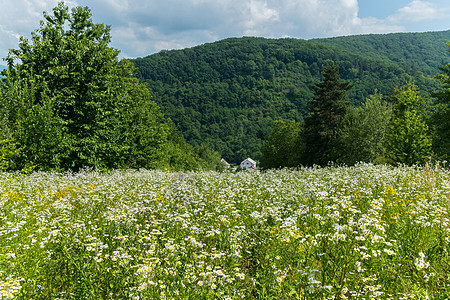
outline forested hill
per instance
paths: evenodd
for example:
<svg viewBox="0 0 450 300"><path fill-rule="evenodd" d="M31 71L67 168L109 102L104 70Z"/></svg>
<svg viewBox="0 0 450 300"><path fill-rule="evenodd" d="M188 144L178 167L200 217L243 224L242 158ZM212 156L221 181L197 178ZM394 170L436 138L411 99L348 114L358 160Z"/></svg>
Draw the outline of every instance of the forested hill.
<svg viewBox="0 0 450 300"><path fill-rule="evenodd" d="M446 43L450 41L450 30L447 31L416 33L376 34L353 36L340 37L312 40L332 46L336 46L354 53L362 53L376 59L386 59L396 63L413 73L419 71L434 76L438 68L443 66L449 62L450 55L447 51Z"/></svg>
<svg viewBox="0 0 450 300"><path fill-rule="evenodd" d="M437 84L431 77L438 72L438 67L450 62L450 58L444 42L450 40L450 31L441 34L433 33L367 36L357 36L309 41L296 39L233 38L182 50L165 51L131 61L139 68L137 77L151 89L154 101L158 103L167 117L171 118L191 144L205 144L220 152L229 162L238 162L247 157L258 159L264 139L269 133L274 120L301 120L307 113L308 104L314 95L310 87L321 80L322 65L330 59L340 64L340 77L355 84L349 95L352 102L358 105L377 90L384 94L389 94L395 86L400 86L413 79L423 91L436 90ZM422 46L425 40L429 40L431 45L439 45L437 49ZM428 53L434 53L430 58L433 62L420 63ZM370 36L377 42L370 43ZM418 47L404 47L413 44Z"/></svg>

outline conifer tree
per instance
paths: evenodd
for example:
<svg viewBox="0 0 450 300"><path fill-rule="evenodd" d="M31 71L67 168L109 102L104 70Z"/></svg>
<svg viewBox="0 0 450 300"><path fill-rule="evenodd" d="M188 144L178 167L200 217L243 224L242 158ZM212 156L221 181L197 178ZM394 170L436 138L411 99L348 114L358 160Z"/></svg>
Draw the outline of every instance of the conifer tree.
<svg viewBox="0 0 450 300"><path fill-rule="evenodd" d="M324 80L312 87L316 95L310 104L309 113L305 120L304 140L306 151L306 164L313 165L311 164L325 165L330 161L334 162L339 155L339 141L338 136L342 123L344 117L350 104L347 92L353 85L347 82L341 81L339 74L339 66L333 62L329 62L323 68L323 72Z"/></svg>

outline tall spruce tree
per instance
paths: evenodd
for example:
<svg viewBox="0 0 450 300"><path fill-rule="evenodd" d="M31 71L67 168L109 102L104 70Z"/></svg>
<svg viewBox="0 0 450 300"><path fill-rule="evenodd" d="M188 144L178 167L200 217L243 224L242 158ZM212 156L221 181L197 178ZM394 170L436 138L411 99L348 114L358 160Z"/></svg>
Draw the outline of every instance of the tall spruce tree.
<svg viewBox="0 0 450 300"><path fill-rule="evenodd" d="M329 162L335 162L339 155L340 149L338 136L342 123L344 117L350 104L348 97L348 91L353 85L347 82L341 81L339 74L339 66L333 62L328 62L323 68L323 74L324 80L312 87L316 95L310 104L309 114L305 119L305 125L304 136L306 164L310 165L314 164L325 165Z"/></svg>

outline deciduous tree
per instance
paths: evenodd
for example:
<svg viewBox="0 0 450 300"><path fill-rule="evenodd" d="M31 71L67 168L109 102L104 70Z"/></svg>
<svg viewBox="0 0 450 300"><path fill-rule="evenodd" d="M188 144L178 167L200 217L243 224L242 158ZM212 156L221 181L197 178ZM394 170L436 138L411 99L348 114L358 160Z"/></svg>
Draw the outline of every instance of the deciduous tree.
<svg viewBox="0 0 450 300"><path fill-rule="evenodd" d="M301 140L301 123L296 123L295 121L287 122L280 120L274 122L271 133L266 139L262 151L262 158L261 165L265 168L297 167L300 163L300 156L303 152Z"/></svg>
<svg viewBox="0 0 450 300"><path fill-rule="evenodd" d="M392 117L392 109L391 105L382 99L382 95L377 93L365 99L367 100L359 107L353 107L349 110L340 134L340 138L342 147L337 161L348 165L352 165L358 162L385 163L385 141Z"/></svg>
<svg viewBox="0 0 450 300"><path fill-rule="evenodd" d="M391 163L402 163L410 165L424 163L432 154L431 148L432 142L430 131L426 122L427 104L423 97L421 97L415 85L411 83L401 88L396 90L390 98L393 108L393 118L391 122L386 141L387 156Z"/></svg>
<svg viewBox="0 0 450 300"><path fill-rule="evenodd" d="M0 98L4 107L8 112L8 124L12 129L15 141L21 145L23 156L19 159L21 164L37 164L40 168L77 169L84 167L106 168L129 167L157 167L167 162L164 145L167 140L167 128L159 108L151 99L149 91L134 78L135 68L129 61L118 59L119 51L109 46L111 39L109 26L93 23L89 7L76 7L71 10L61 1L50 13L44 13L44 19L37 30L33 32L31 41L23 37L20 40L18 49L10 50L7 60L8 64Z"/></svg>

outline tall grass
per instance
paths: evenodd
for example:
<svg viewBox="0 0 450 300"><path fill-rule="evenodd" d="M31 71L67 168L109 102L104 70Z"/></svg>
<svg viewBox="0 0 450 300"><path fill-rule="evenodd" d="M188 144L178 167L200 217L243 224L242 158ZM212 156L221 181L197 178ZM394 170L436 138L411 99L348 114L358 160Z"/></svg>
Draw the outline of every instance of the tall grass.
<svg viewBox="0 0 450 300"><path fill-rule="evenodd" d="M450 298L449 267L450 234L449 217L450 193L450 172L437 166L397 168L363 164L352 167L307 168L297 170L230 173L201 172L173 173L158 171L117 171L109 173L83 172L74 174L34 173L27 175L2 173L0 181L0 298L37 299L443 299Z"/></svg>

